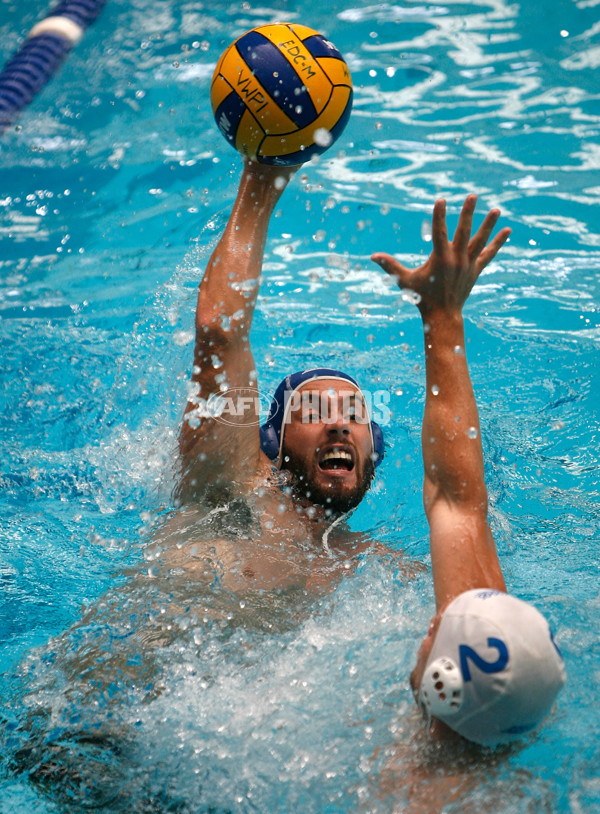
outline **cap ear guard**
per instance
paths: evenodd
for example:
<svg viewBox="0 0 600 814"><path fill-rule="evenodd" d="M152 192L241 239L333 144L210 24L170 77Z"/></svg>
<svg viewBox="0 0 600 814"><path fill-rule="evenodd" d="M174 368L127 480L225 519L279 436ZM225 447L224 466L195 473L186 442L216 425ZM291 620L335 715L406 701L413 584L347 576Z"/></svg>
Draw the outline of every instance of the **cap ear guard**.
<svg viewBox="0 0 600 814"><path fill-rule="evenodd" d="M274 461L279 457L279 447L280 443L277 431L272 425L267 424L259 427L260 444L262 451L266 454L268 458Z"/></svg>
<svg viewBox="0 0 600 814"><path fill-rule="evenodd" d="M374 453L377 456L374 461L374 466L377 468L384 458L385 448L383 436L383 432L379 424L374 421L371 421L371 431L373 443Z"/></svg>
<svg viewBox="0 0 600 814"><path fill-rule="evenodd" d="M418 700L419 704L428 717L452 716L459 711L463 701L463 692L464 688L463 679L459 667L451 658L441 657L430 663L426 669L422 679Z"/></svg>

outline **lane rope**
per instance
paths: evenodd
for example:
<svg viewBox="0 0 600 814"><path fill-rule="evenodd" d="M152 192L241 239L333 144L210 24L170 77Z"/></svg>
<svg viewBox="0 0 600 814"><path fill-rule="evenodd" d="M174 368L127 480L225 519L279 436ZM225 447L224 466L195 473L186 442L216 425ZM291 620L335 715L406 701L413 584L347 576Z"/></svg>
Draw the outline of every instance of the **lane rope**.
<svg viewBox="0 0 600 814"><path fill-rule="evenodd" d="M43 19L34 25L17 53L9 60L0 74L0 131L11 125L19 114L45 86L59 67L67 54L82 38L87 28L96 20L107 0L63 0Z"/></svg>

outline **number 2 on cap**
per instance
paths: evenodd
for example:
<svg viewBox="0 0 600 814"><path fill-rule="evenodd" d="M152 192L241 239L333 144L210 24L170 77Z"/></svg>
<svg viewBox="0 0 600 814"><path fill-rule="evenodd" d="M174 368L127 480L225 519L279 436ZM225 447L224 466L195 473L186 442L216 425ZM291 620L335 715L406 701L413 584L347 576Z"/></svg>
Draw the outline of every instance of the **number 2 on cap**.
<svg viewBox="0 0 600 814"><path fill-rule="evenodd" d="M498 658L494 661L487 661L480 656L476 651L467 645L463 644L459 645L459 650L460 666L464 681L471 681L471 674L468 660L470 659L475 666L485 673L489 674L499 672L503 670L509 661L508 649L502 640L495 638L488 638L487 643L488 647L498 649Z"/></svg>

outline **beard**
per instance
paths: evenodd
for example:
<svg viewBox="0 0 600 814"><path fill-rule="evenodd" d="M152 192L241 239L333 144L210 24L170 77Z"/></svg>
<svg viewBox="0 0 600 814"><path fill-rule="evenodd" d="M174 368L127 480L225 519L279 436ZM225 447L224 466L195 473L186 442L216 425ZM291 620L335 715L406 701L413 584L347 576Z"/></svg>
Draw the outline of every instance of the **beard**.
<svg viewBox="0 0 600 814"><path fill-rule="evenodd" d="M330 510L333 515L341 515L356 507L362 500L371 485L375 472L374 462L369 457L365 462L362 473L358 473L359 477L354 488L350 490L346 488L337 488L333 485L321 484L316 481L306 469L295 465L291 458L284 466L292 475L292 495L302 501L307 500L314 505Z"/></svg>

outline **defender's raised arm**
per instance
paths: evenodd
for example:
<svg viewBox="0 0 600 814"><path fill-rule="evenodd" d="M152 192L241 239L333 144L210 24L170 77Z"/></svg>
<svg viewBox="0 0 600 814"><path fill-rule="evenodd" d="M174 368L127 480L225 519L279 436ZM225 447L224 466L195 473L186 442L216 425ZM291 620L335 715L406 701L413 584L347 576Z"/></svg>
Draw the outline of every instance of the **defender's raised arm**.
<svg viewBox="0 0 600 814"><path fill-rule="evenodd" d="M533 730L549 711L565 678L564 667L546 620L535 608L507 593L487 516L488 506L477 408L467 366L462 309L479 275L508 238L511 230L504 228L487 244L500 213L492 209L474 236L470 237L476 196L466 198L452 243L447 238L444 200L436 201L433 217L433 251L424 265L412 272L387 255L373 256L402 286L417 292L424 329L427 391L422 434L424 469L424 504L430 528L430 546L437 613L420 648L411 681L416 700L428 720L431 735L446 738L450 731L479 744L494 745Z"/></svg>
<svg viewBox="0 0 600 814"><path fill-rule="evenodd" d="M451 599L467 589L484 586L504 589L504 583L487 518L487 500L477 408L467 366L462 308L480 273L502 246L510 234L510 229L504 228L487 244L500 213L497 209L489 212L476 234L470 237L476 196L471 194L465 201L453 241L448 240L446 225L446 203L438 199L434 208L432 229L433 251L425 264L414 270L408 269L389 255L378 253L371 258L397 279L399 286L416 292L420 298L418 305L423 321L426 369L426 399L422 433L422 444L424 467L424 504L430 528L430 542L435 596L438 611Z"/></svg>

